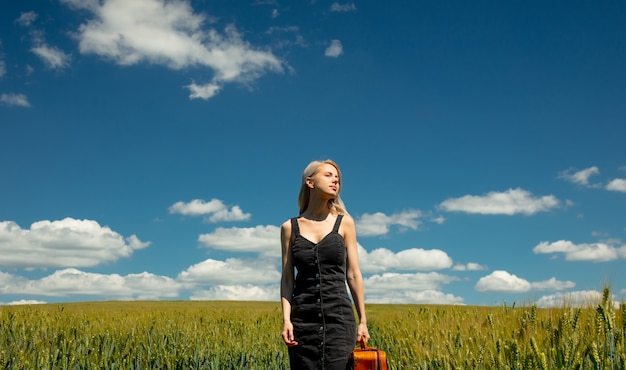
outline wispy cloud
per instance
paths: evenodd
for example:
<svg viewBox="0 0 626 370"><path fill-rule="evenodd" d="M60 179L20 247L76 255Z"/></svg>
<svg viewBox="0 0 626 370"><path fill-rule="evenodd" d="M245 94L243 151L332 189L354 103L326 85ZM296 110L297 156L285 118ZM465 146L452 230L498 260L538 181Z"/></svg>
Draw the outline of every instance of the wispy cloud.
<svg viewBox="0 0 626 370"><path fill-rule="evenodd" d="M22 12L19 17L15 20L15 22L23 26L27 27L31 25L38 18L38 14L37 13L33 11L28 11L30 12Z"/></svg>
<svg viewBox="0 0 626 370"><path fill-rule="evenodd" d="M13 93L7 94L4 93L0 95L0 103L10 106L29 107L31 106L30 102L29 102L27 97L23 94L11 94Z"/></svg>
<svg viewBox="0 0 626 370"><path fill-rule="evenodd" d="M0 78L2 78L6 73L6 62L4 60L0 59Z"/></svg>
<svg viewBox="0 0 626 370"><path fill-rule="evenodd" d="M555 196L551 195L538 197L534 196L529 192L519 188L514 189L510 189L504 192L490 192L482 196L468 195L458 198L453 198L443 201L439 206L442 210L450 212L462 212L478 214L507 215L523 214L530 215L540 212L548 211L558 206L560 202Z"/></svg>
<svg viewBox="0 0 626 370"><path fill-rule="evenodd" d="M591 185L589 181L591 176L600 174L599 167L593 166L588 168L575 172L571 169L566 170L559 173L559 178L565 179L567 181L584 186L589 187L596 187L600 185Z"/></svg>
<svg viewBox="0 0 626 370"><path fill-rule="evenodd" d="M336 58L343 54L343 46L340 40L332 40L330 44L326 49L325 52L325 56L330 57Z"/></svg>
<svg viewBox="0 0 626 370"><path fill-rule="evenodd" d="M559 174L559 178L561 178L571 182L577 184L587 187L598 188L604 187L605 190L620 192L626 192L626 179L616 178L610 181L605 185L598 183L590 183L590 177L594 175L598 175L600 172L598 167L594 166L575 172L571 169L563 171Z"/></svg>
<svg viewBox="0 0 626 370"><path fill-rule="evenodd" d="M268 35L276 35L275 40L273 43L273 47L276 49L282 49L290 46L305 47L309 46L307 42L301 34L299 27L295 26L287 26L285 27L270 27L265 33ZM293 72L291 67L287 66L289 71Z"/></svg>
<svg viewBox="0 0 626 370"><path fill-rule="evenodd" d="M537 254L555 254L560 253L564 255L566 261L580 261L603 262L626 258L626 245L617 246L617 243L593 243L589 244L583 243L579 245L567 240L560 240L555 242L542 242L533 248L533 252Z"/></svg>
<svg viewBox="0 0 626 370"><path fill-rule="evenodd" d="M487 266L481 265L477 263L469 262L471 263L463 264L455 264L452 268L452 270L457 271L476 271L487 270Z"/></svg>
<svg viewBox="0 0 626 370"><path fill-rule="evenodd" d="M67 54L58 48L49 46L44 44L40 44L30 49L33 53L40 57L47 67L53 69L60 69L68 67L71 57Z"/></svg>
<svg viewBox="0 0 626 370"><path fill-rule="evenodd" d="M198 85L195 82L186 86L190 92L190 96L189 94L190 99L200 99L207 100L218 94L221 89L220 85L212 83L202 84Z"/></svg>
<svg viewBox="0 0 626 370"><path fill-rule="evenodd" d="M331 12L352 12L357 10L357 9L354 3L347 3L341 4L336 2L332 4L330 8Z"/></svg>
<svg viewBox="0 0 626 370"><path fill-rule="evenodd" d="M96 54L121 65L132 65L144 62L161 65L177 70L189 67L207 67L213 71L213 78L206 83L194 83L187 86L191 99L208 99L216 95L224 84L229 82L250 83L258 78L267 71L283 73L283 63L271 51L253 47L245 40L233 25L226 26L223 32L206 27L208 16L196 13L187 1L136 0L132 1L110 0L99 1L77 0L61 0L72 7L88 10L92 13L93 18L80 26L78 32L80 53Z"/></svg>
<svg viewBox="0 0 626 370"><path fill-rule="evenodd" d="M431 219L432 222L439 224L443 224L445 222L445 218L442 216L438 216L436 217Z"/></svg>
<svg viewBox="0 0 626 370"><path fill-rule="evenodd" d="M29 50L40 58L49 69L61 69L69 67L71 56L57 47L48 45L45 41L44 31L43 30L31 28L30 31L33 47ZM38 17L37 13L33 11L23 12L14 22L26 27L30 27Z"/></svg>

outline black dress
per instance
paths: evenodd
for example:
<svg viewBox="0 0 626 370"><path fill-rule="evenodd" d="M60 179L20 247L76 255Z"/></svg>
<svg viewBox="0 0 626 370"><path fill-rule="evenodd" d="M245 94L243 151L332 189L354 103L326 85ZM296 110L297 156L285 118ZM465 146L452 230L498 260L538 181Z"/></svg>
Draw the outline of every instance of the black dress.
<svg viewBox="0 0 626 370"><path fill-rule="evenodd" d="M294 335L297 346L289 347L290 364L292 369L297 370L313 369L338 370L346 370L350 352L354 349L356 341L356 325L353 307L346 288L346 247L343 238L338 232L343 215L339 215L331 232L316 244L303 237L300 233L297 218L291 219L292 231L296 235L292 247L293 262L297 272L291 304L291 320L294 326Z"/></svg>

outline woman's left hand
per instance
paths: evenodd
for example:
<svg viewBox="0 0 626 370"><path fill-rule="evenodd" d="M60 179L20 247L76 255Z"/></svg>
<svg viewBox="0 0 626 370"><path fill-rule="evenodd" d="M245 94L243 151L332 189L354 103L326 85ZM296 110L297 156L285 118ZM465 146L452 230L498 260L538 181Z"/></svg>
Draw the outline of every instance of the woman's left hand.
<svg viewBox="0 0 626 370"><path fill-rule="evenodd" d="M367 325L363 323L362 323L358 325L357 334L357 343L363 342L364 346L367 342L370 338L370 336L368 330Z"/></svg>

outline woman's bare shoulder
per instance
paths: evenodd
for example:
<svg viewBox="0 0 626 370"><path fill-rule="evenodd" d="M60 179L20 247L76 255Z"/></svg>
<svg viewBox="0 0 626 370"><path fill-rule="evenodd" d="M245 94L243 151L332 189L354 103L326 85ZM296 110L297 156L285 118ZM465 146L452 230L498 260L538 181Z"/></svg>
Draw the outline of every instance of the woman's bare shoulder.
<svg viewBox="0 0 626 370"><path fill-rule="evenodd" d="M348 214L343 214L342 223L345 223L346 225L353 226L355 225L355 222L353 218Z"/></svg>
<svg viewBox="0 0 626 370"><path fill-rule="evenodd" d="M292 228L292 219L290 218L283 222L281 226L281 231L283 232L290 233Z"/></svg>

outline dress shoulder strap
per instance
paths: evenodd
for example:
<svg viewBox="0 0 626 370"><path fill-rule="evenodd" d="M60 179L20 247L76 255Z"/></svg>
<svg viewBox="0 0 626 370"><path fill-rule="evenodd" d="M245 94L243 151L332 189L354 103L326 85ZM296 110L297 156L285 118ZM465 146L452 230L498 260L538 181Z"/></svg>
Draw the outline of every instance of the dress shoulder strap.
<svg viewBox="0 0 626 370"><path fill-rule="evenodd" d="M340 213L337 217L336 221L334 225L333 232L337 233L339 229L341 221L342 221L343 215L341 214Z"/></svg>
<svg viewBox="0 0 626 370"><path fill-rule="evenodd" d="M300 235L299 225L297 219L299 218L295 217L293 218L291 218L292 232L296 236Z"/></svg>

